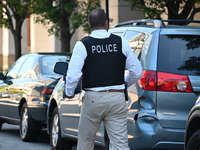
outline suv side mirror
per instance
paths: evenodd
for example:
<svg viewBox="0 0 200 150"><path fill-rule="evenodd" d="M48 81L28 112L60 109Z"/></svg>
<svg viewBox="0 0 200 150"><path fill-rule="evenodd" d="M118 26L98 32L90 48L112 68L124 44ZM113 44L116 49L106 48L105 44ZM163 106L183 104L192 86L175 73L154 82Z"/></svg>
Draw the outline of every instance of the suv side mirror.
<svg viewBox="0 0 200 150"><path fill-rule="evenodd" d="M54 67L54 70L53 71L58 74L63 75L65 75L67 72L68 67L68 63L64 62L57 62Z"/></svg>

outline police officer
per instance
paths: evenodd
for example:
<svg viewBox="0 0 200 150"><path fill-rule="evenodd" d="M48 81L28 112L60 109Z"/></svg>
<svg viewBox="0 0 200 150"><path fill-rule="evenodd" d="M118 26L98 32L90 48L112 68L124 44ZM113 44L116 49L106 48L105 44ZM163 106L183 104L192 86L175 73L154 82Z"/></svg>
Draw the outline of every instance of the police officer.
<svg viewBox="0 0 200 150"><path fill-rule="evenodd" d="M79 122L78 141L77 150L94 150L94 139L101 122L103 122L110 140L110 150L129 150L128 144L127 127L127 110L124 91L125 87L125 81L129 87L141 77L142 68L140 63L134 54L128 42L124 39L118 36L111 34L107 31L109 26L107 16L103 9L95 9L89 13L89 24L92 31L91 35L84 38L76 43L73 52L69 65L66 78L66 89L65 91L68 98L74 98L74 91L80 78L82 77L82 84L83 88L86 92L82 100L82 105L81 116ZM124 72L125 68L129 71L128 75L124 77Z"/></svg>

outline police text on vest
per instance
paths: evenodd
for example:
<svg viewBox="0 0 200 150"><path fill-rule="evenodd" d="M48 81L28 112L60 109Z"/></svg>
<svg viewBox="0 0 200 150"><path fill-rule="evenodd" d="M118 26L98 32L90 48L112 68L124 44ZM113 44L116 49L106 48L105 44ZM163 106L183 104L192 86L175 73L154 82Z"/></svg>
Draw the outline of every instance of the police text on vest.
<svg viewBox="0 0 200 150"><path fill-rule="evenodd" d="M117 52L117 44L110 44L106 45L93 45L92 48L92 53L102 53L113 52Z"/></svg>

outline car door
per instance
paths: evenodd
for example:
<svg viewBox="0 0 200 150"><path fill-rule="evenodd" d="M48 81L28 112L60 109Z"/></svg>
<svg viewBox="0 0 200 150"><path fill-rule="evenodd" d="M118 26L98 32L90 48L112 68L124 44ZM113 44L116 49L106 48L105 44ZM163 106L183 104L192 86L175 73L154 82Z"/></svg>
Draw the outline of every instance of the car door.
<svg viewBox="0 0 200 150"><path fill-rule="evenodd" d="M80 96L83 95L79 92L82 90L77 90L74 98L71 99L67 98L60 97L59 104L59 113L61 121L61 125L64 133L73 137L78 135L78 126L80 115L80 107L82 100L81 102L82 97ZM65 85L64 81L61 80L61 82L57 84L59 85L57 92L58 91L61 93L58 95L63 95L63 93Z"/></svg>
<svg viewBox="0 0 200 150"><path fill-rule="evenodd" d="M17 74L16 78L12 79L12 84L9 86L8 91L10 98L8 102L8 109L11 118L19 119L19 107L21 99L24 97L26 98L27 94L29 90L27 88L26 84L32 80L28 77L27 77L30 73L32 69L33 64L35 59L33 56L29 56L29 57L22 59L20 63L22 64Z"/></svg>
<svg viewBox="0 0 200 150"><path fill-rule="evenodd" d="M80 94L76 94L74 98L73 99L65 98L61 101L61 114L60 114L62 118L62 123L65 128L63 128L65 133L72 136L77 136L78 134L78 126L80 115L80 106L79 108L80 102Z"/></svg>
<svg viewBox="0 0 200 150"><path fill-rule="evenodd" d="M9 97L8 93L6 89L8 89L8 85L7 84L2 81L4 80L0 80L0 117L9 117L8 106L7 107L7 102L9 98Z"/></svg>
<svg viewBox="0 0 200 150"><path fill-rule="evenodd" d="M10 117L9 107L9 103L11 99L11 95L10 95L8 90L9 90L10 85L12 85L13 78L14 79L15 79L18 73L20 68L24 61L27 57L28 56L23 56L17 60L8 71L5 76L4 82L3 79L0 84L0 113L1 117L6 117L6 118Z"/></svg>
<svg viewBox="0 0 200 150"><path fill-rule="evenodd" d="M18 93L19 93L16 88L12 88L16 86L16 82L20 83L20 82L18 78L18 74L20 70L20 69L24 62L27 58L27 55L23 55L25 56L20 57L12 66L8 71L6 75L6 77L5 82L7 86L6 85L7 97L8 97L5 103L6 108L9 113L10 114L6 116L8 117L17 119L18 117L19 112L18 111L18 106L20 105L16 104L15 99L18 98Z"/></svg>

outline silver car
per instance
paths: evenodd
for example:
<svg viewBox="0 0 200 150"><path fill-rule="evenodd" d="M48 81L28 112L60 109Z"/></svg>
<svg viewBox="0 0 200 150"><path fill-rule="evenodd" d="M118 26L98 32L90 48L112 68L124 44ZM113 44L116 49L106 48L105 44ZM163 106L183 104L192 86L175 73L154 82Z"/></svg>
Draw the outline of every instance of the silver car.
<svg viewBox="0 0 200 150"><path fill-rule="evenodd" d="M127 101L128 113L127 122L128 120L128 131L129 145L132 150L165 149L169 150L178 149L184 150L184 136L186 121L190 110L194 104L200 92L200 75L199 63L200 61L200 26L168 25L166 22L173 24L181 23L180 24L190 23L188 21L180 22L181 20L134 20L126 22L120 23L109 30L109 32L122 36L128 40L134 52L137 56L141 63L143 68L143 74L139 81L128 89L129 95L129 100ZM74 99L63 98L63 92L65 84L64 80L61 79L54 90L49 102L47 118L48 132L50 134L51 140L50 140L52 149L58 149L64 146L70 148L73 142L77 140L78 130L78 125L82 103L81 99L85 92L81 90L81 83L77 88L76 94ZM96 144L108 149L109 143L109 138L102 123L96 135ZM200 21L189 21L193 23L200 23Z"/></svg>

